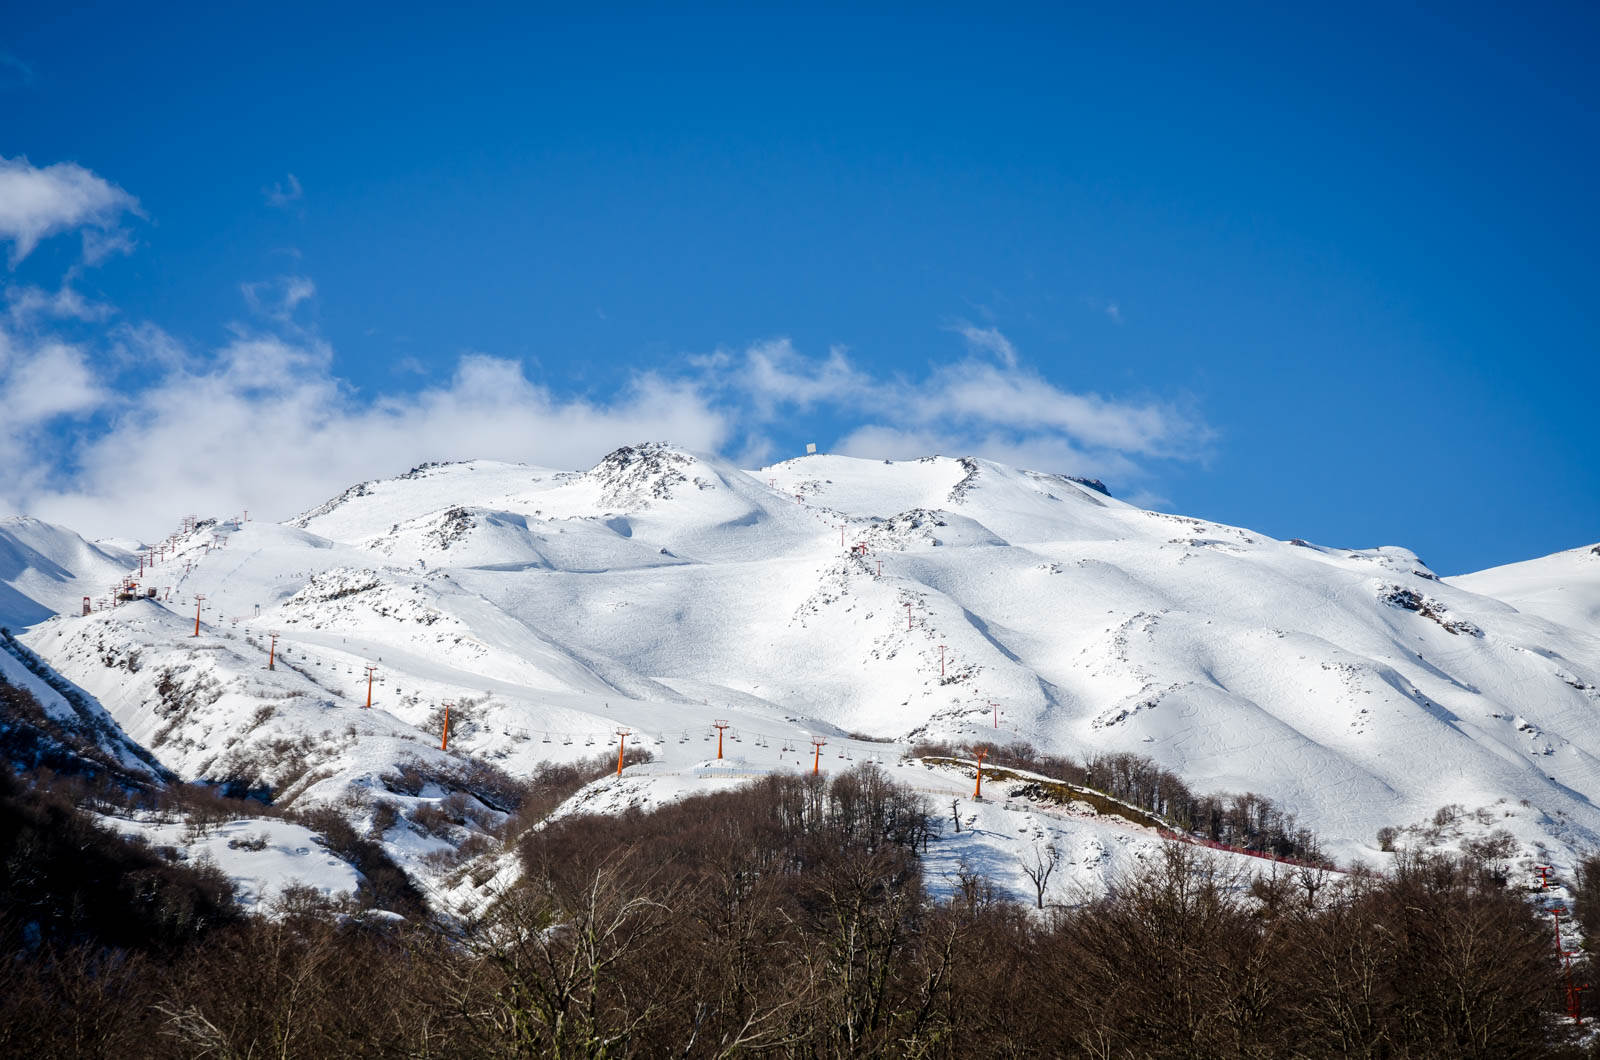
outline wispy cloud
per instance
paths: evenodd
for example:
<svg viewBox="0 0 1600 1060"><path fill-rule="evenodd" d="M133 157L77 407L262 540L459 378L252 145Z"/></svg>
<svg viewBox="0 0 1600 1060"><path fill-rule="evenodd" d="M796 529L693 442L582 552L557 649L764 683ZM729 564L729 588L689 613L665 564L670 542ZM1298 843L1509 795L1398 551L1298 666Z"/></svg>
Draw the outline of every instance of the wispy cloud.
<svg viewBox="0 0 1600 1060"><path fill-rule="evenodd" d="M113 307L87 298L65 281L54 292L34 286L10 288L5 292L6 311L15 323L24 324L43 318L95 321L104 320L114 313Z"/></svg>
<svg viewBox="0 0 1600 1060"><path fill-rule="evenodd" d="M521 361L476 353L461 356L448 379L416 391L365 393L335 372L333 348L315 333L265 312L265 328L235 324L230 339L216 349L190 350L152 324L116 327L97 361L79 347L28 338L0 327L0 404L19 411L0 439L0 458L25 471L0 484L0 509L24 511L95 533L155 532L177 510L219 511L245 507L283 518L360 480L397 472L427 459L489 457L567 468L585 466L620 443L662 437L757 464L773 450L767 431L775 418L819 407L848 426L829 448L852 455L901 458L933 453L978 455L1046 471L1095 475L1126 484L1148 478L1147 460L1198 457L1210 435L1203 423L1174 404L1121 400L1067 391L1029 369L966 356L934 367L917 379L874 375L838 348L807 358L784 338L700 357L681 373L637 372L619 392L600 398L563 395L530 380ZM312 286L282 283L268 308L287 305ZM111 383L133 363L142 382L136 389Z"/></svg>
<svg viewBox="0 0 1600 1060"><path fill-rule="evenodd" d="M82 349L60 342L47 342L17 358L8 368L0 402L6 411L6 419L13 431L22 431L59 416L82 413L99 407L106 401L106 394Z"/></svg>
<svg viewBox="0 0 1600 1060"><path fill-rule="evenodd" d="M93 263L112 251L130 246L129 237L116 226L124 214L140 212L136 198L76 163L64 162L36 168L24 156L13 159L0 158L0 241L10 242L9 264L13 268L29 255L42 239L64 231L84 230L85 259Z"/></svg>
<svg viewBox="0 0 1600 1060"><path fill-rule="evenodd" d="M247 304L254 313L281 322L287 322L291 320L297 307L315 296L316 290L314 282L307 277L296 275L285 275L270 280L243 283L239 286Z"/></svg>
<svg viewBox="0 0 1600 1060"><path fill-rule="evenodd" d="M853 455L903 457L933 452L977 454L1047 470L1128 478L1144 475L1140 460L1195 460L1204 457L1215 434L1192 407L1178 400L1131 400L1065 389L1021 362L1016 348L997 328L974 328L976 340L957 327L969 346L969 356L935 363L921 377L877 376L853 364L844 350L836 347L820 358L805 358L786 338L761 342L738 354L725 350L690 361L705 386L720 391L741 420L765 425L777 417L825 405L834 414L854 423L833 448Z"/></svg>
<svg viewBox="0 0 1600 1060"><path fill-rule="evenodd" d="M157 533L178 511L226 511L247 506L265 516L286 517L360 480L387 475L429 459L489 457L567 468L586 466L620 443L656 437L758 463L772 451L772 426L783 417L810 415L832 425L834 451L873 457L973 454L1047 471L1102 476L1145 490L1153 463L1202 458L1213 434L1193 408L1178 400L1108 395L1069 389L1032 366L998 326L950 326L964 347L933 355L919 374L873 372L840 345L810 356L783 336L635 372L618 390L599 396L558 392L531 379L522 361L477 352L460 356L447 380L416 375L421 361L400 362L394 389L367 390L338 374L333 346L296 312L317 297L314 281L296 273L240 285L251 319L230 324L220 345L199 347L182 342L150 321L131 321L76 292L76 265L56 288L10 287L0 330L0 511L24 511L93 533ZM70 162L40 169L22 159L0 163L0 238L10 239L15 262L48 235L80 229L115 239L118 218L138 209L133 196Z"/></svg>
<svg viewBox="0 0 1600 1060"><path fill-rule="evenodd" d="M24 85L31 86L34 82L35 76L32 68L16 56L6 52L0 52L0 70L8 70Z"/></svg>
<svg viewBox="0 0 1600 1060"><path fill-rule="evenodd" d="M226 511L245 506L282 519L359 480L393 473L444 454L526 461L561 467L584 467L624 441L667 437L693 447L716 451L728 437L727 420L693 384L641 373L607 401L563 398L529 380L520 361L475 354L461 357L449 381L414 393L364 397L334 373L332 350L324 342L246 331L216 350L185 356L135 396L100 389L80 352L63 349L32 352L10 373L0 368L0 403L25 410L29 428L64 414L104 413L105 427L77 433L69 460L51 460L61 441L15 431L0 440L0 455L29 470L0 484L0 507L62 522L90 533L154 533L178 510Z"/></svg>
<svg viewBox="0 0 1600 1060"><path fill-rule="evenodd" d="M733 389L748 397L753 415L758 419L767 420L780 408L805 411L818 405L857 401L866 397L874 381L851 364L846 350L839 346L831 347L824 358L812 359L802 356L787 337L754 343L737 357L725 351L692 362L705 371L704 381Z"/></svg>
<svg viewBox="0 0 1600 1060"><path fill-rule="evenodd" d="M1081 295L1081 303L1093 312L1102 313L1114 323L1121 325L1124 321L1124 313L1119 303L1093 295Z"/></svg>
<svg viewBox="0 0 1600 1060"><path fill-rule="evenodd" d="M285 182L275 182L271 187L261 189L268 204L275 207L284 208L303 198L303 188L298 178L292 173L288 173Z"/></svg>
<svg viewBox="0 0 1600 1060"><path fill-rule="evenodd" d="M962 322L951 328L965 339L969 349L977 353L987 353L997 358L1008 367L1015 367L1018 361L1016 349L1007 337L996 327L979 327L966 322Z"/></svg>

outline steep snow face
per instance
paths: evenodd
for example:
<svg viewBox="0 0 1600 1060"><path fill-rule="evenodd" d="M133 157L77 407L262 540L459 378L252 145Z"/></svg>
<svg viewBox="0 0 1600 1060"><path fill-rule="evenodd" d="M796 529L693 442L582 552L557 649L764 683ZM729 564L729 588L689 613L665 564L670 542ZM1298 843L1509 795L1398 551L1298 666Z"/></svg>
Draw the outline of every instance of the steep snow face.
<svg viewBox="0 0 1600 1060"><path fill-rule="evenodd" d="M83 596L101 597L139 563L133 552L108 544L92 544L69 529L27 517L0 518L0 625L19 630L49 618L53 614L79 610Z"/></svg>
<svg viewBox="0 0 1600 1060"><path fill-rule="evenodd" d="M618 749L620 728L658 754L661 775L693 778L713 747L712 720L733 723L727 757L749 773L811 766L809 731L829 739L823 769L897 752L918 737L1028 742L1077 756L1128 750L1151 756L1202 791L1255 791L1273 798L1323 836L1338 859L1376 859L1375 830L1429 818L1438 806L1530 805L1519 835L1551 853L1600 842L1600 644L1594 635L1481 594L1467 578L1442 581L1405 548L1345 549L1271 539L1246 529L1139 509L1070 479L967 458L886 462L816 455L745 473L714 457L656 444L625 447L578 474L487 461L424 466L394 480L361 484L286 525L224 524L181 540L150 576L171 597L36 627L27 642L104 702L122 724L185 777L216 777L243 770L294 796L344 800L414 752L444 769L464 751L513 771ZM444 702L455 704L450 751L438 748ZM278 671L263 670L271 631L280 633ZM366 666L375 666L373 711L365 711ZM142 668L133 674L116 662L134 650Z"/></svg>
<svg viewBox="0 0 1600 1060"><path fill-rule="evenodd" d="M1600 636L1600 543L1448 579L1450 584L1473 593L1501 600L1521 612Z"/></svg>
<svg viewBox="0 0 1600 1060"><path fill-rule="evenodd" d="M111 776L135 788L159 784L170 778L150 753L129 738L98 702L54 671L36 655L10 637L0 635L0 684L21 688L38 703L38 715L29 716L21 710L0 718L0 731L13 751L8 766L25 769L45 765L58 772ZM14 730L28 729L26 736Z"/></svg>

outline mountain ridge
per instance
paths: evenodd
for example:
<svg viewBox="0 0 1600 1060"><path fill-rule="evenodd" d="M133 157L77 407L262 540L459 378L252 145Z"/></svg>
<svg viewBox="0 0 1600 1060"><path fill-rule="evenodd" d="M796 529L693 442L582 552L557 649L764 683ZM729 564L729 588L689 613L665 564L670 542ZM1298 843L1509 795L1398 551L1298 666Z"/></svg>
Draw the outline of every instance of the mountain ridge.
<svg viewBox="0 0 1600 1060"><path fill-rule="evenodd" d="M409 755L448 773L470 754L518 776L545 760L575 759L616 742L619 727L659 755L640 777L687 775L719 717L751 735L736 751L750 769L799 768L806 733L820 733L853 762L918 739L1016 742L1080 757L1119 751L1145 754L1201 791L1257 791L1298 816L1340 860L1374 861L1378 828L1418 821L1453 802L1514 818L1522 841L1554 858L1600 841L1600 736L1590 735L1600 702L1600 638L1439 577L1406 548L1341 549L1136 507L1076 480L969 457L882 461L818 454L745 471L711 455L654 442L621 448L582 473L485 460L426 464L395 478L363 482L279 525L231 520L181 538L150 575L172 598L38 623L23 640L103 703L120 724L185 779L243 778L290 798L334 803L395 798L382 779ZM438 748L441 703L456 703L450 752ZM133 676L105 663L133 651L150 672ZM280 672L263 669L268 633L280 633ZM364 666L376 665L374 712L365 711ZM203 635L191 636L199 592Z"/></svg>

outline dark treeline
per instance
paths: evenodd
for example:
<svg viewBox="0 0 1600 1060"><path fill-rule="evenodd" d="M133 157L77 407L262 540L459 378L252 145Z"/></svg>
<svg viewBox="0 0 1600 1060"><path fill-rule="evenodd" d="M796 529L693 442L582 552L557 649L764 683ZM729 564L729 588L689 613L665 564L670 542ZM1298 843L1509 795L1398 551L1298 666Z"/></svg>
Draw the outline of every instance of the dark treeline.
<svg viewBox="0 0 1600 1060"><path fill-rule="evenodd" d="M1163 819L1177 830L1232 847L1287 858L1315 861L1325 860L1311 831L1298 827L1294 815L1275 805L1269 798L1253 793L1195 794L1178 775L1145 756L1128 753L1098 753L1083 761L1068 756L1040 753L1031 744L1022 742L990 748L987 764L1025 770L1097 790ZM913 756L940 756L971 758L970 746L927 742L912 747Z"/></svg>
<svg viewBox="0 0 1600 1060"><path fill-rule="evenodd" d="M961 872L935 901L925 888L918 850L942 840L921 799L868 768L835 778L772 777L735 792L693 797L655 811L551 820L514 838L525 875L490 912L471 924L379 918L293 896L272 920L230 913L214 878L146 860L132 870L158 872L151 884L126 885L110 867L73 886L63 866L76 859L109 866L127 845L57 797L11 782L0 799L0 943L0 1052L26 1056L839 1057L1521 1057L1582 1055L1553 1015L1561 1006L1552 936L1523 897L1468 860L1403 855L1391 876L1349 876L1275 865L1253 885L1223 872L1214 853L1175 843L1144 875L1115 881L1110 897L1039 915L998 897L977 873ZM152 911L136 930L117 929L117 918L140 907Z"/></svg>

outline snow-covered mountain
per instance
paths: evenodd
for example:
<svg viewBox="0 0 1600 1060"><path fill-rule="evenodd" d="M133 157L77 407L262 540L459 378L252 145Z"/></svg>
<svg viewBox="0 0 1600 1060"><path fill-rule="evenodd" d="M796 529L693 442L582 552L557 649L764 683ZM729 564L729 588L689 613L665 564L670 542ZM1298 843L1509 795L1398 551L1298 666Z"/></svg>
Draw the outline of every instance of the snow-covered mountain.
<svg viewBox="0 0 1600 1060"><path fill-rule="evenodd" d="M1593 633L1600 630L1600 543L1448 579L1451 584L1474 593L1495 598L1511 605L1521 612L1547 619L1556 624Z"/></svg>
<svg viewBox="0 0 1600 1060"><path fill-rule="evenodd" d="M0 626L20 628L40 622L54 614L80 611L82 596L103 596L139 563L134 553L110 544L89 542L67 528L26 517L0 518Z"/></svg>
<svg viewBox="0 0 1600 1060"><path fill-rule="evenodd" d="M473 754L516 775L544 760L588 757L626 740L658 756L611 786L642 802L816 762L808 733L826 739L823 768L897 757L913 738L1025 740L1052 752L1135 751L1179 773L1198 791L1258 791L1298 815L1340 860L1377 858L1375 831L1424 819L1445 803L1480 808L1553 857L1600 842L1600 629L1594 621L1600 557L1578 552L1444 582L1405 548L1339 549L1137 508L1088 483L969 458L877 461L817 455L746 472L714 457L655 444L621 448L584 473L484 461L426 465L394 479L362 483L285 524L228 521L179 537L146 579L161 597L77 618L77 589L52 599L65 616L37 624L23 640L103 704L131 736L184 778L231 779L370 815L371 801L439 798ZM390 835L397 857L418 872L449 838ZM407 759L427 782L409 794L387 778ZM730 722L723 768L714 765L716 720ZM439 748L443 703L453 703L450 749ZM40 585L26 564L7 584ZM275 669L267 669L269 634L277 632Z"/></svg>

